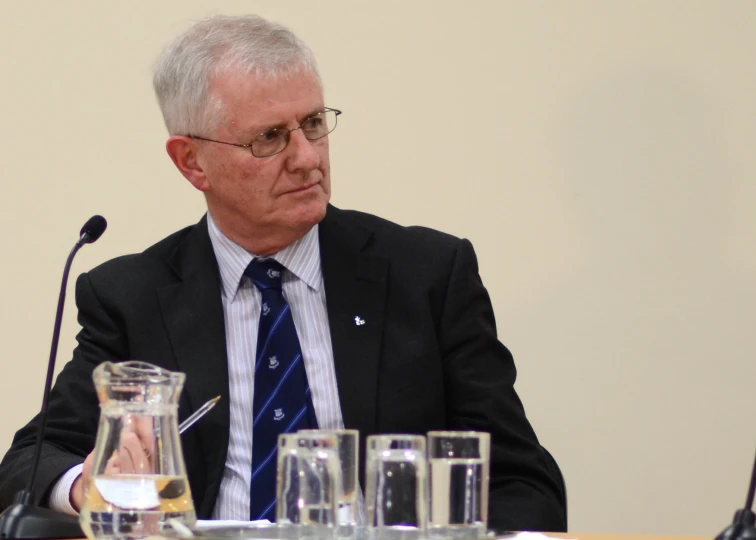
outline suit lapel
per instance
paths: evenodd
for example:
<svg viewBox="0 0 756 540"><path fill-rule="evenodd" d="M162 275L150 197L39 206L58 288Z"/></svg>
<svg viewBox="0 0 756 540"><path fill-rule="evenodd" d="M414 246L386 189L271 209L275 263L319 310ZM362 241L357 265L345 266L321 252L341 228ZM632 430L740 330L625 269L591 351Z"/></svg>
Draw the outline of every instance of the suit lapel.
<svg viewBox="0 0 756 540"><path fill-rule="evenodd" d="M203 509L197 508L199 515L209 515L217 495L225 464L229 435L229 389L224 320L217 264L207 229L206 218L203 218L172 255L169 264L179 277L179 282L159 288L158 293L164 322L180 370L186 374L185 393L193 411L215 396L221 395L222 399L211 413L194 427L202 450L208 482L208 488L202 500Z"/></svg>
<svg viewBox="0 0 756 540"><path fill-rule="evenodd" d="M363 436L376 431L377 377L382 345L388 266L388 260L365 252L373 232L358 224L348 223L339 209L329 206L327 215L319 227L322 268L338 389L345 428L358 429Z"/></svg>

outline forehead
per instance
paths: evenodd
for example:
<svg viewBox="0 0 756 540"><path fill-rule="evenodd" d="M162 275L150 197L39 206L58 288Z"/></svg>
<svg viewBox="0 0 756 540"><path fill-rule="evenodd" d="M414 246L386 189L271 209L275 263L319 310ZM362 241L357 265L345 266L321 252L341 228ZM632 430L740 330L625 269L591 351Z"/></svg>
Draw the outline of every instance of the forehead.
<svg viewBox="0 0 756 540"><path fill-rule="evenodd" d="M216 76L211 87L212 95L220 101L228 124L237 129L257 128L275 124L301 120L306 115L324 106L323 93L317 77L308 70L302 70L288 77L273 78L230 71L223 72Z"/></svg>

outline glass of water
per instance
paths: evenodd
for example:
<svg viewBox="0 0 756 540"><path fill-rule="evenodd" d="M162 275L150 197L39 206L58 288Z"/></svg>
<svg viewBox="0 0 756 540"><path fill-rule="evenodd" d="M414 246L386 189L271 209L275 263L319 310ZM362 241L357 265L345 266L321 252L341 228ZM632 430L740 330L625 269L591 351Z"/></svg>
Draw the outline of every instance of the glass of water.
<svg viewBox="0 0 756 540"><path fill-rule="evenodd" d="M339 502L338 519L339 525L356 525L358 490L358 464L359 430L335 429L333 430L300 430L299 434L310 434L317 433L334 435L337 440L337 450L339 458L341 481L341 490L338 497Z"/></svg>
<svg viewBox="0 0 756 540"><path fill-rule="evenodd" d="M488 515L490 444L490 434L481 432L449 431L432 431L427 434L430 477L430 501L429 534L464 538L481 536L485 533Z"/></svg>
<svg viewBox="0 0 756 540"><path fill-rule="evenodd" d="M316 432L314 433L292 433L278 435L276 524L284 526L294 526L303 534L309 531L315 536L329 536L337 525L338 495L341 490L340 468L338 458L336 436L329 434Z"/></svg>
<svg viewBox="0 0 756 540"><path fill-rule="evenodd" d="M372 537L391 539L407 539L418 538L425 534L427 522L427 473L425 437L416 435L375 435L367 437L366 460L366 488L367 524Z"/></svg>

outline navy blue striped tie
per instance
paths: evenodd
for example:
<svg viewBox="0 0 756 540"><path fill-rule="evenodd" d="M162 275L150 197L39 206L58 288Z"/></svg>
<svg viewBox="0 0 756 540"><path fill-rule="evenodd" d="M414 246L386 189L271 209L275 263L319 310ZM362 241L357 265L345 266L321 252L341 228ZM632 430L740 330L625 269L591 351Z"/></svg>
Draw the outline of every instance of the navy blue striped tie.
<svg viewBox="0 0 756 540"><path fill-rule="evenodd" d="M279 434L293 432L301 429L317 427L301 350L290 308L282 293L281 278L284 267L273 259L253 259L244 273L261 292L262 300L258 333L253 402L253 438L250 516L251 520L268 519L275 522L275 492L277 439Z"/></svg>

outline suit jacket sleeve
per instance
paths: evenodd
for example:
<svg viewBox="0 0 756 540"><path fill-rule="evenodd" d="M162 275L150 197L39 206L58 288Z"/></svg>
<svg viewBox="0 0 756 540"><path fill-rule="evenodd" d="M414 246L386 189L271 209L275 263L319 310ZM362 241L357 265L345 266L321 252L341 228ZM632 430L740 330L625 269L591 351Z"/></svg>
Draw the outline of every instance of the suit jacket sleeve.
<svg viewBox="0 0 756 540"><path fill-rule="evenodd" d="M93 289L87 273L78 278L76 286L76 299L79 310L78 320L83 328L77 337L79 345L74 352L73 358L60 373L50 395L49 410L39 468L33 489L36 503L46 503L50 490L59 477L74 465L83 462L88 453L94 449L99 410L92 375L94 368L102 361L109 359L115 360L129 357L123 339L123 333L102 307ZM39 414L17 432L10 448L0 465L0 508L12 504L14 495L26 486L29 479L40 418Z"/></svg>
<svg viewBox="0 0 756 540"><path fill-rule="evenodd" d="M447 390L447 421L451 429L472 429L490 432L492 437L491 478L489 522L492 527L508 530L537 530L566 531L566 514L557 471L550 470L546 457L526 417L521 403L514 389L516 370L510 352L497 338L493 309L487 292L480 279L475 253L469 241L463 240L458 244L441 317L439 338L444 367L445 386Z"/></svg>

